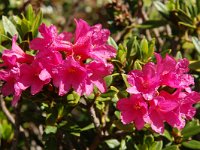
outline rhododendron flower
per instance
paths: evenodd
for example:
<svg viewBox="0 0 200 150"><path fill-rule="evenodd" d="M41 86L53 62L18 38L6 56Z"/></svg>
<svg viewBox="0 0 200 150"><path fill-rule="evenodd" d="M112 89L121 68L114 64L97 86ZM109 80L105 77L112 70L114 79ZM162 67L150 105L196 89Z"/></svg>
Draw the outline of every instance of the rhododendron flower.
<svg viewBox="0 0 200 150"><path fill-rule="evenodd" d="M9 67L16 66L18 61L18 63L31 63L33 61L34 57L25 53L16 43L17 37L17 35L15 35L12 39L12 46L11 50L4 50L2 54L2 59L4 62L4 64L2 65Z"/></svg>
<svg viewBox="0 0 200 150"><path fill-rule="evenodd" d="M106 85L104 79L104 77L110 74L113 70L113 66L110 64L106 64L101 62L93 61L86 65L86 67L88 71L88 81L86 85L86 90L87 88L91 89L89 92L86 92L87 95L91 94L91 93L93 89L94 84L102 93L106 91Z"/></svg>
<svg viewBox="0 0 200 150"><path fill-rule="evenodd" d="M143 66L142 70L134 70L129 73L127 77L130 87L126 90L131 94L130 98L140 95L143 99L143 101L147 106L146 110L147 114L143 121L151 125L151 128L155 131L159 133L163 133L164 129L164 123L166 122L171 126L176 128L181 129L185 126L185 119L192 119L196 112L196 109L192 106L200 100L200 94L196 92L192 91L190 85L194 85L194 80L192 76L188 74L189 69L188 67L189 63L187 59L181 59L177 61L172 57L168 55L163 59L160 54L156 54L157 63L149 62ZM123 109L118 106L119 104L121 105L123 98L117 102L117 107L121 112L122 123L129 123L135 115L131 116L129 112L124 108L126 107L128 111L130 107L136 103L129 101L124 105ZM125 105L130 105L129 107Z"/></svg>
<svg viewBox="0 0 200 150"><path fill-rule="evenodd" d="M178 117L173 111L174 110L178 107L178 103L176 101L164 99L166 98L162 96L157 96L150 102L149 113L148 115L149 119L147 122L150 123L151 126L153 130L159 133L163 133L164 129L164 124L165 120L167 122L172 126L178 125L176 127L181 125L181 122Z"/></svg>
<svg viewBox="0 0 200 150"><path fill-rule="evenodd" d="M42 91L43 86L50 83L52 81L55 87L59 88L59 95L61 96L65 94L70 90L74 90L81 95L86 94L88 95L92 93L95 85L101 92L106 92L106 86L103 78L108 75L113 71L113 65L106 61L116 55L116 50L111 46L106 43L110 34L109 30L103 29L101 25L89 26L85 21L81 20L76 20L76 30L74 35L68 32L62 32L59 34L56 27L53 24L48 27L44 24L40 25L39 30L42 37L33 39L30 43L30 48L39 51L33 56L26 54L16 43L17 36L13 36L12 46L12 50L4 50L2 57L4 63L0 65L8 69L6 70L0 70L0 79L5 81L4 86L2 89L4 96L14 94L13 104L16 105L23 91L29 88L32 95L36 94ZM9 72L14 67L18 68L20 73L16 76ZM6 93L7 88L12 89Z"/></svg>
<svg viewBox="0 0 200 150"><path fill-rule="evenodd" d="M13 67L13 68L5 70L0 70L0 80L6 81L5 82L1 88L1 91L4 96L7 96L12 94L14 95L13 98L12 105L15 106L19 100L21 95L21 91L22 92L19 88L18 90L16 83L17 84L20 74L20 69L17 67Z"/></svg>
<svg viewBox="0 0 200 150"><path fill-rule="evenodd" d="M71 42L68 41L71 40L72 36L72 34L67 32L64 32L60 34L58 34L57 29L54 25L52 25L48 27L44 24L42 24L41 26L40 24L39 30L40 34L44 37L42 38L36 38L31 41L30 46L31 49L38 50L42 53L49 53L47 52L56 50L61 51L68 51L72 49L72 45Z"/></svg>
<svg viewBox="0 0 200 150"><path fill-rule="evenodd" d="M132 94L137 94L141 93L146 100L151 100L156 94L156 92L160 84L160 77L158 73L157 72L155 64L151 63L146 63L142 69L143 70L135 70L131 71L128 75L128 81L131 87L128 88L127 91Z"/></svg>
<svg viewBox="0 0 200 150"><path fill-rule="evenodd" d="M174 88L181 88L186 90L191 91L189 87L189 86L194 84L194 80L192 76L186 73L190 70L189 69L188 67L189 63L188 60L184 59L180 59L177 63L176 60L168 55L163 59L162 58L159 54L155 54L157 61L157 72L161 73L160 74L161 82L162 85L166 85L171 87Z"/></svg>
<svg viewBox="0 0 200 150"><path fill-rule="evenodd" d="M54 72L53 79L53 84L57 87L59 87L59 95L61 96L65 94L72 88L79 94L81 95L85 92L84 89L84 84L87 77L87 70L83 67L76 61L75 61L73 57L69 56L68 58L61 63L58 67L54 69L53 74Z"/></svg>
<svg viewBox="0 0 200 150"><path fill-rule="evenodd" d="M179 112L180 113L182 118L187 119L188 119L188 120L193 118L196 112L196 109L192 106L196 103L200 101L200 94L194 91L190 92L191 93L185 92L183 92L179 90L178 90L173 94L174 100L176 100L179 104L179 108L178 106L177 112Z"/></svg>
<svg viewBox="0 0 200 150"><path fill-rule="evenodd" d="M14 91L14 85L17 81L19 77L20 73L20 71L18 67L13 67L12 69L2 70L0 70L0 79L4 81L5 81L4 85L2 86L1 91L4 96L7 96L14 93L15 89Z"/></svg>
<svg viewBox="0 0 200 150"><path fill-rule="evenodd" d="M49 53L44 56L46 57L42 56L43 57L36 55L35 57L35 61L36 61L40 62L45 69L52 75L52 73L53 69L60 65L62 63L63 59L61 53L57 51L53 51L55 52L49 52Z"/></svg>
<svg viewBox="0 0 200 150"><path fill-rule="evenodd" d="M117 107L121 112L121 117L122 123L127 124L133 122L134 122L137 129L139 130L143 128L144 126L148 111L147 104L144 100L142 96L138 94L139 95L131 95L130 98L126 98L120 99L117 103Z"/></svg>
<svg viewBox="0 0 200 150"><path fill-rule="evenodd" d="M21 73L20 78L18 81L22 86L23 84L23 90L29 88L27 87L31 87L31 94L34 95L42 90L42 89L44 85L49 83L51 79L51 75L49 73L42 65L42 64L36 61L31 64L32 65L22 64L20 68Z"/></svg>
<svg viewBox="0 0 200 150"><path fill-rule="evenodd" d="M106 43L110 34L109 30L105 29L102 29L102 26L99 24L93 26L89 26L84 20L80 19L79 20L75 20L76 24L75 39L75 46L78 45L84 45L78 43L84 43L81 41L86 41L85 46L87 47L82 46L83 51L85 51L87 55L94 59L103 60L101 61L106 61L106 59L109 59L116 56L116 50L111 46ZM74 53L80 55L80 49L74 48ZM88 43L90 43L88 48L87 42Z"/></svg>

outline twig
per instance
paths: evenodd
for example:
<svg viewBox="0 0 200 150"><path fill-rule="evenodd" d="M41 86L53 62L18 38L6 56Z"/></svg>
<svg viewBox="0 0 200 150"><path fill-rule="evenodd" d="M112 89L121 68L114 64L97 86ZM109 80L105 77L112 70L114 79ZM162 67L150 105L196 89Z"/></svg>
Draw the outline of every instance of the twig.
<svg viewBox="0 0 200 150"><path fill-rule="evenodd" d="M94 108L93 104L90 108L90 114L91 114L94 125L100 135L101 135L100 124L99 118L97 118L96 113L94 109Z"/></svg>
<svg viewBox="0 0 200 150"><path fill-rule="evenodd" d="M6 116L7 118L14 127L15 125L15 119L14 118L7 108L4 100L3 101L3 97L4 96L0 95L0 101L2 110Z"/></svg>
<svg viewBox="0 0 200 150"><path fill-rule="evenodd" d="M15 120L13 116L8 109L2 95L0 93L0 101L2 110L6 116L9 122L15 127L16 123L15 124ZM24 132L24 128L20 126L20 132Z"/></svg>
<svg viewBox="0 0 200 150"><path fill-rule="evenodd" d="M11 150L16 150L17 148L18 141L20 132L25 132L24 128L20 126L19 117L19 112L20 108L18 105L15 109L14 107L15 111L15 119L12 115L8 109L2 95L0 93L0 101L2 110L5 115L10 123L11 123L15 130L14 132L14 136L12 144Z"/></svg>
<svg viewBox="0 0 200 150"><path fill-rule="evenodd" d="M146 13L143 9L142 6L143 6L143 2L144 1L140 0L138 2L139 11L142 19L144 21L150 20L149 19ZM160 38L160 34L158 30L156 29L151 30L154 32L156 39L157 39L160 46L161 48L163 44L164 43L162 39ZM147 32L147 36L148 36L151 34Z"/></svg>
<svg viewBox="0 0 200 150"><path fill-rule="evenodd" d="M92 118L92 120L96 130L97 130L97 133L95 138L89 148L89 150L95 150L100 142L102 141L100 140L103 136L102 131L100 127L100 121L96 114L94 106L95 101L98 96L98 94L97 94L94 99L91 103L87 103L87 105L89 109L90 114Z"/></svg>
<svg viewBox="0 0 200 150"><path fill-rule="evenodd" d="M15 109L15 124L14 129L15 127L14 134L14 138L13 138L11 150L17 150L17 145L19 140L20 128L20 120L19 122L20 116L19 115L20 105L17 105L17 107L13 109Z"/></svg>

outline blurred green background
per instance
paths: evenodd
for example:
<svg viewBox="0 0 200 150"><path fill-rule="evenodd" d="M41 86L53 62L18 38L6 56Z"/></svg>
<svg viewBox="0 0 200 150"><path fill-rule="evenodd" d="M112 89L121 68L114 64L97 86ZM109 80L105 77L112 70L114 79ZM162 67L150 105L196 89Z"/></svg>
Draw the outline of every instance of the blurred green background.
<svg viewBox="0 0 200 150"><path fill-rule="evenodd" d="M28 46L30 40L37 36L37 28L34 29L35 33L30 35L29 29L33 26L32 22L39 19L38 24L42 21L48 25L53 24L58 27L59 31L74 31L75 27L74 18L81 18L87 21L91 25L100 23L111 31L111 35L118 46L118 51L117 60L114 65L119 68L114 71L126 73L131 70L140 68L149 59L143 59L138 56L138 51L142 39L147 39L149 42L149 49L152 48L155 52L159 52L163 55L169 53L177 59L184 57L190 59L190 72L195 78L195 85L193 89L199 92L200 90L200 0L0 0L0 51L11 47L11 41L12 35L16 30L21 34L18 42L24 50L29 49ZM11 98L6 96L5 101L1 101L1 106L7 107L11 115L18 113L20 114L20 125L26 130L19 134L18 149L25 149L30 148L39 150L44 148L48 149L57 149L56 146L62 149L87 149L96 133L93 126L87 124L91 119L88 115L86 110L79 106L73 111L72 116L69 115L61 121L59 115L63 113L63 109L62 102L58 103L51 107L43 103L37 103L37 101L22 101L23 104L18 111L10 105ZM132 126L123 126L116 119L112 125L112 117L120 116L115 113L115 108L112 101L108 102L96 102L101 115L109 107L111 112L107 122L111 124L108 139L102 139L102 142L98 145L97 149L119 149L158 150L162 149L169 150L175 150L200 149L200 125L199 121L200 117L200 104L196 104L197 112L194 120L188 123L186 127L183 131L172 130L168 125L164 135L153 134L152 132L146 131L133 132ZM15 130L12 124L2 111L0 109L0 149L10 149L12 144ZM31 4L36 14L43 14L43 19L35 17L30 21L27 15L23 16L23 14L27 14L29 4ZM129 66L125 65L127 51L131 52L132 56L130 62L133 63ZM59 125L64 134L52 126L50 126L52 122ZM119 87L124 83L119 80L114 80ZM124 130L123 134L119 134L121 130ZM16 27L11 33L12 27ZM43 114L46 110L46 116Z"/></svg>

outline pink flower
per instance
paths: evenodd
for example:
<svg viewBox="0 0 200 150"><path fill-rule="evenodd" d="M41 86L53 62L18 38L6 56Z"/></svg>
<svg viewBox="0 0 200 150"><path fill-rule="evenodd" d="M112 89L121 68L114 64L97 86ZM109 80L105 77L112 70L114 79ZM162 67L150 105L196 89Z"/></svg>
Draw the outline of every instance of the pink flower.
<svg viewBox="0 0 200 150"><path fill-rule="evenodd" d="M54 51L50 52L44 56L40 56L36 55L35 57L35 61L36 61L42 64L42 65L52 76L52 72L54 68L56 68L62 63L63 59L61 53L57 51Z"/></svg>
<svg viewBox="0 0 200 150"><path fill-rule="evenodd" d="M169 123L171 126L176 127L182 126L182 121L179 115L173 111L178 107L178 102L171 100L173 99L168 99L164 96L166 96L166 93L165 95L161 93L160 96L155 97L149 104L150 104L148 117L150 117L145 121L150 124L153 130L159 133L163 133L164 129L164 123L165 121Z"/></svg>
<svg viewBox="0 0 200 150"><path fill-rule="evenodd" d="M148 114L144 119L144 122L150 124L152 129L159 133L163 133L164 129L164 123L166 122L171 126L176 128L181 129L185 126L185 120L190 119L194 116L196 111L192 104L197 103L200 99L200 94L191 90L190 85L194 84L194 80L192 76L188 74L189 69L188 67L189 63L187 59L181 59L177 61L172 57L168 55L163 59L159 54L156 54L157 64L150 62L143 66L142 70L134 70L129 73L127 77L130 87L126 89L131 95L132 98L135 95L139 95L144 98L144 102L149 107L147 108ZM125 113L125 109L119 109L122 113L122 122L123 122L131 118L131 116ZM171 93L168 93L169 88ZM131 108L131 104L129 103L129 104ZM128 111L128 106L126 106Z"/></svg>
<svg viewBox="0 0 200 150"><path fill-rule="evenodd" d="M104 79L104 77L112 73L113 69L113 66L110 64L106 64L102 62L93 61L86 65L86 67L88 71L88 79L86 85L86 89L91 89L87 91L89 92L86 92L87 95L92 94L90 93L94 90L93 89L94 84L102 93L106 91L106 85Z"/></svg>
<svg viewBox="0 0 200 150"><path fill-rule="evenodd" d="M179 108L178 106L177 112L180 113L180 114L183 119L187 119L188 120L193 118L196 112L196 109L192 106L195 104L200 101L200 94L194 91L190 92L191 93L186 92L182 92L179 90L178 90L172 95L176 95L176 99L175 99L179 104Z"/></svg>
<svg viewBox="0 0 200 150"><path fill-rule="evenodd" d="M142 129L145 123L146 118L147 116L148 108L147 104L144 100L142 96L139 94L137 95L131 95L130 98L125 98L121 99L117 102L117 106L116 106L121 112L121 119L123 124L126 124L134 122L136 127L138 130Z"/></svg>
<svg viewBox="0 0 200 150"><path fill-rule="evenodd" d="M157 90L160 84L160 77L158 73L157 72L155 64L151 63L146 63L142 69L143 70L134 70L130 72L129 71L128 77L128 81L130 85L130 87L126 90L131 94L142 94L145 99L147 100L151 100L157 94Z"/></svg>
<svg viewBox="0 0 200 150"><path fill-rule="evenodd" d="M10 67L18 65L16 64L19 63L31 63L33 60L34 59L33 56L27 54L16 44L17 36L16 34L12 39L12 46L11 50L4 50L2 54L2 59L4 62L4 64L2 65Z"/></svg>
<svg viewBox="0 0 200 150"><path fill-rule="evenodd" d="M194 80L192 76L186 73L190 70L189 69L188 67L189 63L187 59L180 59L177 63L176 60L174 58L168 55L163 59L162 58L159 54L155 54L157 61L157 72L160 74L161 82L162 85L166 85L171 87L174 88L179 88L187 90L188 92L192 90L191 89L189 86L194 84Z"/></svg>
<svg viewBox="0 0 200 150"><path fill-rule="evenodd" d="M19 77L20 73L20 71L18 67L13 67L13 68L5 70L0 70L0 80L6 81L5 82L3 86L2 85L1 91L4 96L7 96L14 93L15 92L14 85L17 81Z"/></svg>
<svg viewBox="0 0 200 150"><path fill-rule="evenodd" d="M93 26L89 26L84 20L80 19L79 20L75 20L76 24L75 39L75 46L73 50L76 55L80 55L85 58L90 57L97 60L106 61L106 60L116 56L116 50L111 46L106 43L110 34L109 30L105 29L102 29L102 26L99 24ZM81 49L75 48L78 46L79 48L81 44ZM85 53L80 53L81 51Z"/></svg>
<svg viewBox="0 0 200 150"><path fill-rule="evenodd" d="M17 67L13 67L13 68L5 70L0 70L0 80L6 81L5 82L2 87L1 90L2 94L5 96L7 96L13 94L14 96L13 95L12 105L15 106L18 102L21 96L22 91L21 90L17 88L17 83L19 79L20 75L20 69Z"/></svg>
<svg viewBox="0 0 200 150"><path fill-rule="evenodd" d="M18 81L18 87L22 89L23 90L28 89L26 88L31 87L31 94L34 95L41 91L44 85L48 84L49 83L51 79L51 75L49 73L42 65L42 64L36 61L34 61L31 65L23 64L21 65L20 69L21 73L20 78Z"/></svg>
<svg viewBox="0 0 200 150"><path fill-rule="evenodd" d="M84 89L85 85L85 81L87 77L87 70L83 67L81 66L79 62L75 61L73 57L70 56L65 59L58 67L53 70L54 75L53 76L53 84L57 87L59 87L59 95L61 96L65 94L72 88L78 93L81 95L86 91Z"/></svg>
<svg viewBox="0 0 200 150"><path fill-rule="evenodd" d="M48 27L44 24L43 24L39 26L39 31L43 37L44 38L36 38L31 41L30 46L31 49L38 50L39 50L41 54L41 52L46 54L47 53L50 51L55 51L53 50L60 51L70 51L72 49L72 45L71 42L68 41L71 40L72 36L72 34L70 33L64 32L60 34L58 34L57 29L54 25L52 25Z"/></svg>

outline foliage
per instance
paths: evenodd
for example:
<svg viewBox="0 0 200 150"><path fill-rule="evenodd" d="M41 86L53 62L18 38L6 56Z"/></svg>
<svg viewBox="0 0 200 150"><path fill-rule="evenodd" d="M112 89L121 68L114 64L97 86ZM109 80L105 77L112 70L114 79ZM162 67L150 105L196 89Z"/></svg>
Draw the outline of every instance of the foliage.
<svg viewBox="0 0 200 150"><path fill-rule="evenodd" d="M102 93L96 86L90 95L80 95L76 92L70 89L67 94L61 95L57 94L58 88L54 86L52 82L44 86L42 92L32 95L29 88L23 91L20 101L16 107L11 106L12 96L1 96L0 127L0 149L36 149L38 148L51 150L58 149L102 149L159 150L200 149L200 103L195 104L196 114L194 118L186 122L186 126L181 131L165 123L164 133L159 134L151 129L150 124L146 124L141 130L138 130L133 122L127 124L123 124L120 119L120 112L116 107L117 102L121 99L131 96L126 90L130 85L126 75L133 70L142 70L143 66L150 62L156 63L154 52L160 53L164 57L168 54L178 60L186 57L189 61L190 73L194 78L195 83L191 88L199 93L200 89L200 39L199 35L200 13L200 1L170 0L159 1L155 0L113 0L109 1L97 0L94 2L86 0L82 3L72 0L68 1L60 0L45 1L32 0L25 3L19 0L18 3L12 0L0 2L1 17L0 26L0 50L1 54L6 49L11 49L13 36L17 33L18 37L17 43L23 51L33 56L37 53L29 47L32 40L42 35L37 31L42 22L49 24L53 23L57 26L59 31L74 31L74 18L83 18L88 21L93 25L100 22L105 27L110 29L112 37L109 37L107 44L112 45L117 51L116 57L108 60L114 67L113 73L103 78L106 83L107 92ZM5 69L5 66L1 66L1 70ZM1 81L1 87L5 84ZM16 10L18 10L18 14L15 14ZM168 91L173 89L164 89Z"/></svg>

